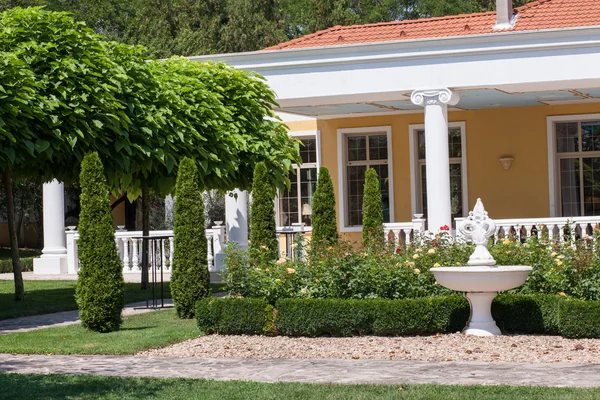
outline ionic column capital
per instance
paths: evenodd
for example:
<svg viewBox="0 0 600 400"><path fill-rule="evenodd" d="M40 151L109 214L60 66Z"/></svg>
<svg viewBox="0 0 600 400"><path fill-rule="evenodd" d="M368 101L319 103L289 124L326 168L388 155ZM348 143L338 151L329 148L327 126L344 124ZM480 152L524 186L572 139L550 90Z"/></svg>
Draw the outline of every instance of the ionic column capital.
<svg viewBox="0 0 600 400"><path fill-rule="evenodd" d="M424 107L428 105L443 105L443 104L452 106L458 104L459 100L459 94L447 88L441 88L443 89L425 90L415 90L411 95L411 100L413 104Z"/></svg>

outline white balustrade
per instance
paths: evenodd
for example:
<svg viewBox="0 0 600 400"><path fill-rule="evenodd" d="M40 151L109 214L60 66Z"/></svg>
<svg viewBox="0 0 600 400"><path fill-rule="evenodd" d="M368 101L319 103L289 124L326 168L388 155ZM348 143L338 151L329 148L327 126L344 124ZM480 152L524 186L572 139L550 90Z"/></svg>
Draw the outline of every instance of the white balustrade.
<svg viewBox="0 0 600 400"><path fill-rule="evenodd" d="M591 235L595 225L600 224L600 216L592 216L588 217L563 217L541 218L503 219L495 219L496 229L494 235L494 241L502 238L506 238L510 235L517 235L520 237L528 238L535 235L540 239L546 237L550 240L555 240L562 244L568 243L574 246L576 243L576 239L582 237L586 234ZM465 218L455 218L457 224Z"/></svg>
<svg viewBox="0 0 600 400"><path fill-rule="evenodd" d="M115 244L117 248L119 257L123 264L123 273L132 273L141 271L142 249L142 231L127 231L120 229L115 232ZM159 268L163 268L163 272L170 272L173 262L173 257L174 239L172 230L157 230L155 231L150 231L150 237L166 237L157 241L153 241L149 251L149 263L156 262ZM225 226L217 226L206 230L206 236L208 251L208 267L211 272L218 272L214 265L214 255L223 250ZM79 238L79 233L74 227L70 227L66 232L67 254L68 273L77 273L79 268L78 249L77 242Z"/></svg>
<svg viewBox="0 0 600 400"><path fill-rule="evenodd" d="M415 218L410 222L404 222L384 223L384 235L386 242L394 241L393 242L396 247L404 245L410 245L412 241L414 241L416 233L421 232L425 230L425 219L422 218L422 214L415 214Z"/></svg>

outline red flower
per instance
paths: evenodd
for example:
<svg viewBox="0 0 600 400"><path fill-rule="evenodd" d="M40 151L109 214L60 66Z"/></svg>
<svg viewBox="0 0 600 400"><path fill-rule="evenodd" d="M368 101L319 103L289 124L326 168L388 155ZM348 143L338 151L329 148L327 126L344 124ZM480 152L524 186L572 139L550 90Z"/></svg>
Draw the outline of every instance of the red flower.
<svg viewBox="0 0 600 400"><path fill-rule="evenodd" d="M435 241L433 241L432 244L433 246L437 247L440 245Z"/></svg>
<svg viewBox="0 0 600 400"><path fill-rule="evenodd" d="M448 225L444 225L440 227L440 230L443 231L449 231L449 229Z"/></svg>
<svg viewBox="0 0 600 400"><path fill-rule="evenodd" d="M401 252L402 250L402 249L398 247L399 248L396 248L395 252L396 254Z"/></svg>

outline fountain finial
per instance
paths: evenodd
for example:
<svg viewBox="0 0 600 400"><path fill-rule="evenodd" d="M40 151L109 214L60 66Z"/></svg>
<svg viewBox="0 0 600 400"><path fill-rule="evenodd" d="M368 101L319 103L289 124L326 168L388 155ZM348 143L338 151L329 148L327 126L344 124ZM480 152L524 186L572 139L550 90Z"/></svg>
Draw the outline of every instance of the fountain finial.
<svg viewBox="0 0 600 400"><path fill-rule="evenodd" d="M476 246L475 250L468 260L468 265L473 266L494 266L496 262L487 249L488 240L495 232L496 227L494 221L490 218L484 208L482 201L478 198L474 210L469 212L469 216L458 226L459 231L467 240L471 240Z"/></svg>

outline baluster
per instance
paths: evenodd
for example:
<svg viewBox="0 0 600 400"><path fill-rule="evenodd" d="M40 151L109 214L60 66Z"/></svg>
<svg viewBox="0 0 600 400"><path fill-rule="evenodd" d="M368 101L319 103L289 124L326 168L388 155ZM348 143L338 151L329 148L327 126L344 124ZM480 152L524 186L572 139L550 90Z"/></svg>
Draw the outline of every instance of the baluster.
<svg viewBox="0 0 600 400"><path fill-rule="evenodd" d="M124 268L128 268L130 272L132 269L130 263L129 250L130 242L129 238L123 238L123 262Z"/></svg>
<svg viewBox="0 0 600 400"><path fill-rule="evenodd" d="M171 269L173 265L174 249L174 237L170 237L169 240L169 269Z"/></svg>
<svg viewBox="0 0 600 400"><path fill-rule="evenodd" d="M562 246L565 242L565 225L561 225L559 229L559 241Z"/></svg>
<svg viewBox="0 0 600 400"><path fill-rule="evenodd" d="M571 245L573 248L574 250L576 247L576 239L577 229L579 228L579 224L573 224L573 225L570 230L571 238Z"/></svg>
<svg viewBox="0 0 600 400"><path fill-rule="evenodd" d="M500 226L496 226L495 232L494 235L494 242L497 242L499 240L500 236L500 231L502 227ZM462 237L461 238L462 240Z"/></svg>
<svg viewBox="0 0 600 400"><path fill-rule="evenodd" d="M532 232L532 225L528 225L530 224L524 226L526 231L526 238L529 239L531 238Z"/></svg>
<svg viewBox="0 0 600 400"><path fill-rule="evenodd" d="M410 228L406 229L403 229L404 236L404 242L405 246L407 246L411 244L411 235L412 229Z"/></svg>
<svg viewBox="0 0 600 400"><path fill-rule="evenodd" d="M384 227L384 239L386 243L387 244L389 240L389 235L391 231L389 228Z"/></svg>
<svg viewBox="0 0 600 400"><path fill-rule="evenodd" d="M161 239L160 241L161 247L161 269L163 269L166 265L167 257L166 259L165 246L165 239Z"/></svg>
<svg viewBox="0 0 600 400"><path fill-rule="evenodd" d="M132 269L141 270L139 258L138 245L138 239L136 238L131 238L132 244Z"/></svg>
<svg viewBox="0 0 600 400"><path fill-rule="evenodd" d="M213 258L214 260L212 245L212 235L208 236L207 237L207 258L209 271L213 271L214 270L213 265Z"/></svg>
<svg viewBox="0 0 600 400"><path fill-rule="evenodd" d="M543 236L543 233L544 225L541 225L541 224L537 226L537 236L539 240L541 240Z"/></svg>

